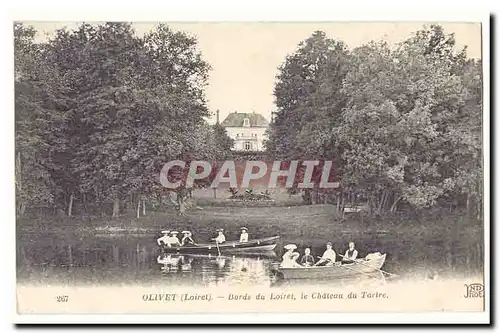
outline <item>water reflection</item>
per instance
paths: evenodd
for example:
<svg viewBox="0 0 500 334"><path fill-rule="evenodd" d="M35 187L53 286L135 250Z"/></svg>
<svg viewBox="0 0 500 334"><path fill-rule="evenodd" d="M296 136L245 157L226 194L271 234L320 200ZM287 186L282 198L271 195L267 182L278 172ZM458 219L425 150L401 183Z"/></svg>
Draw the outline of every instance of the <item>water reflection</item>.
<svg viewBox="0 0 500 334"><path fill-rule="evenodd" d="M214 285L222 284L237 285L262 285L287 284L294 285L307 284L303 282L276 282L271 269L271 263L279 260L282 254L282 248L278 246L275 253L235 255L225 254L218 256L186 254L163 254L154 242L154 237L146 237L107 239L106 238L85 240L75 237L71 243L66 236L48 235L41 236L25 236L17 242L17 277L20 282L47 284L122 284L139 283L145 285L151 284ZM349 239L354 239L361 256L377 251L387 254L387 259L382 269L406 279L441 279L446 277L467 276L480 274L483 269L483 244L480 235L457 235L441 238L407 240L396 235L367 235L349 236ZM310 247L314 255L322 254L326 240L319 239L312 242L305 240L289 238L281 241L299 244L299 251L302 255L305 247ZM383 276L375 278L369 277L354 278L344 281L314 281L316 285L331 284L386 284ZM349 240L341 236L331 239L337 252L343 252Z"/></svg>
<svg viewBox="0 0 500 334"><path fill-rule="evenodd" d="M270 261L275 259L276 255L274 252L265 254L261 256L245 257L233 255L223 256L202 255L194 254L161 254L157 256L157 261L160 272L164 274L172 274L189 272L194 273L195 276L201 278L201 282L207 285L227 284L231 285L238 284L244 284L260 285L258 284L270 285L272 280L272 276L269 269L270 265Z"/></svg>

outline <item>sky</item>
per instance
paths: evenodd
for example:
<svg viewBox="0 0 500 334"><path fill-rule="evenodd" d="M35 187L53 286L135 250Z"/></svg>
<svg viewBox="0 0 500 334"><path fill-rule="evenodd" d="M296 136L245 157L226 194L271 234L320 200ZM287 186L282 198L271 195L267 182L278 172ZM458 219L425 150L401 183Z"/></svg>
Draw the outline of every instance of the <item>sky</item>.
<svg viewBox="0 0 500 334"><path fill-rule="evenodd" d="M328 37L342 40L351 49L372 41L384 40L393 45L408 38L416 31L433 22L407 22L403 23L393 22L285 22L198 22L166 22L173 30L181 30L197 37L202 56L212 67L206 91L207 105L214 115L209 122L215 122L215 111L219 108L221 122L230 112L258 112L270 121L271 113L275 108L273 90L279 66L285 61L286 56L293 53L301 42L318 30L324 31ZM481 27L479 23L450 23L436 22L442 25L446 33L455 33L457 48L468 47L468 56L481 59ZM72 29L78 26L78 22L24 22L36 28L39 33L38 40L42 40L53 34L56 29L65 27ZM133 24L137 34L141 35L155 27L156 23L137 23Z"/></svg>

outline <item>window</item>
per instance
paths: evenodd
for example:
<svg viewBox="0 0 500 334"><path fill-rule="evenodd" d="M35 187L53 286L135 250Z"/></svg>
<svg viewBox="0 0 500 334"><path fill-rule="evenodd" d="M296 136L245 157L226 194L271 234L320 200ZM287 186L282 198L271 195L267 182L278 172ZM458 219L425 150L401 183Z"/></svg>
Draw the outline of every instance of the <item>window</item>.
<svg viewBox="0 0 500 334"><path fill-rule="evenodd" d="M245 127L249 127L250 125L249 119L247 118L246 117L243 121L243 126Z"/></svg>
<svg viewBox="0 0 500 334"><path fill-rule="evenodd" d="M244 150L247 150L248 151L252 149L252 143L248 141L244 142Z"/></svg>

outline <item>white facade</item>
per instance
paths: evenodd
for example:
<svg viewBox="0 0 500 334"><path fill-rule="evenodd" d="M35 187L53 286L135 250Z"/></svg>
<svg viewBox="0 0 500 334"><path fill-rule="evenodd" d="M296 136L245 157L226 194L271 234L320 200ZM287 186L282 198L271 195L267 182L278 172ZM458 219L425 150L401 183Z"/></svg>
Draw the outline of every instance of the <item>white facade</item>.
<svg viewBox="0 0 500 334"><path fill-rule="evenodd" d="M226 129L228 136L234 140L234 144L233 149L239 151L264 151L263 141L266 139L265 132L268 128L256 127L227 127Z"/></svg>
<svg viewBox="0 0 500 334"><path fill-rule="evenodd" d="M226 119L221 124L226 130L229 137L234 140L233 150L240 151L264 151L264 142L267 138L266 133L268 126L268 122L262 115L254 113L241 113L235 112L228 115Z"/></svg>

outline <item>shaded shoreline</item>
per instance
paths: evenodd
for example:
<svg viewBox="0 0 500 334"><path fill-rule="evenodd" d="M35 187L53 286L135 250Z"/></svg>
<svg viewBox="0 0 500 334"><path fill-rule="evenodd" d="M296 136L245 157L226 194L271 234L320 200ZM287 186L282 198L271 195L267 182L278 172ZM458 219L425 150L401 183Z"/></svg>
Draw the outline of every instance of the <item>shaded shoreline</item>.
<svg viewBox="0 0 500 334"><path fill-rule="evenodd" d="M379 218L362 217L354 214L347 215L343 218L337 216L334 205L304 205L302 206L274 207L209 207L194 209L188 212L186 216L179 216L175 210L170 208L164 211L152 211L138 219L131 212L114 219L103 219L89 220L76 217L57 219L43 218L17 220L17 227L18 237L25 233L64 232L88 235L143 235L158 234L163 228L188 228L193 231L204 230L214 230L218 228L224 228L228 231L238 232L240 226L245 226L254 231L263 230L273 234L277 232L284 233L295 231L301 234L308 234L308 230L320 229L330 233L407 234L425 235L438 233L444 235L451 233L483 233L483 222L465 217L457 213L448 213L423 217L411 217L395 216Z"/></svg>

